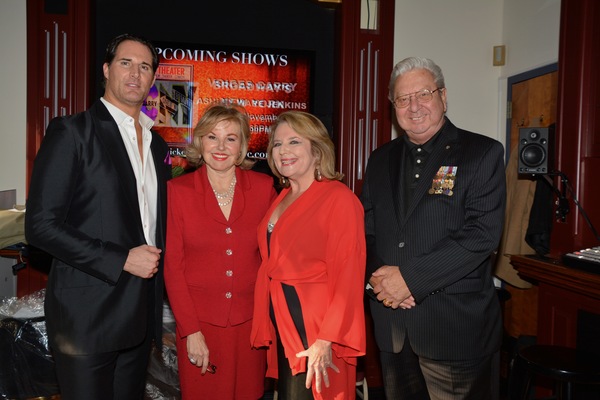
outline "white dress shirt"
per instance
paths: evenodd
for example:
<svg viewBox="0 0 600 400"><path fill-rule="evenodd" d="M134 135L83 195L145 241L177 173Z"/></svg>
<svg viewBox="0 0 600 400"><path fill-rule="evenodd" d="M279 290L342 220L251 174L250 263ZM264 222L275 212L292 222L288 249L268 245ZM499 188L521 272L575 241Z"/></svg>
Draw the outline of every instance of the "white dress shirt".
<svg viewBox="0 0 600 400"><path fill-rule="evenodd" d="M140 113L139 121L134 121L133 117L130 116L103 98L100 99L106 107L117 124L131 163L132 168L135 175L140 213L142 221L145 238L148 245L155 246L155 241L157 214L157 180L153 157L150 148L152 137L150 130L154 123L150 118L143 113ZM139 123L142 128L142 140L143 162L140 156L135 125L135 123Z"/></svg>

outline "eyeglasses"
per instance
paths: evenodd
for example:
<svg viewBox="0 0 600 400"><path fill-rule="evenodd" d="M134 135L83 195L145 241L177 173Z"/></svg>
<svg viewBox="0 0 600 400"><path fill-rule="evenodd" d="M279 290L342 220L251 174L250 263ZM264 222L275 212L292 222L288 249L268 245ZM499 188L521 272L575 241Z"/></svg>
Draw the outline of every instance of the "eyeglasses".
<svg viewBox="0 0 600 400"><path fill-rule="evenodd" d="M410 102L410 98L413 97L420 103L425 103L431 101L433 97L433 94L437 91L445 89L443 88L438 88L432 91L427 89L423 89L423 90L408 94L399 96L392 101L396 108L405 108L409 106Z"/></svg>

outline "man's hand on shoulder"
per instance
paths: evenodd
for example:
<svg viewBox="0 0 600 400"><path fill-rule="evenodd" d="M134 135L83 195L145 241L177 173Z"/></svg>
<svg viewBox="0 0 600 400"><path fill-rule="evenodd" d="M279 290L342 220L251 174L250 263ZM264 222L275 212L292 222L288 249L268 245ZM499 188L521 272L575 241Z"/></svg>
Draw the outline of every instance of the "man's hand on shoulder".
<svg viewBox="0 0 600 400"><path fill-rule="evenodd" d="M130 248L128 256L123 269L131 274L145 279L153 277L158 272L158 268L160 257L162 250L152 246L146 245L142 245L131 249Z"/></svg>

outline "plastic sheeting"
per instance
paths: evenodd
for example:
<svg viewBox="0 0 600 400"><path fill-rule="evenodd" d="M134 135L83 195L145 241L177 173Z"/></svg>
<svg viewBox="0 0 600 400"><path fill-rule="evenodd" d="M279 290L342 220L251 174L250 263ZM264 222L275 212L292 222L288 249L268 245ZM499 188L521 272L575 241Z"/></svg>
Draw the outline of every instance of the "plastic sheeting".
<svg viewBox="0 0 600 400"><path fill-rule="evenodd" d="M30 295L19 298L8 298L0 299L0 399L58 398L59 390L56 378L54 362L49 349L43 309L45 290L41 290ZM170 309L166 303L163 312L164 319L163 330L163 345L161 349L153 348L148 369L145 400L180 400L180 396L175 339L175 322Z"/></svg>
<svg viewBox="0 0 600 400"><path fill-rule="evenodd" d="M55 373L54 362L49 351L45 323L43 313L43 302L44 290L19 299L15 298L3 299L0 304L0 399L26 399L36 397L51 397L59 392Z"/></svg>
<svg viewBox="0 0 600 400"><path fill-rule="evenodd" d="M178 400L181 398L178 374L177 357L176 348L175 323L173 315L168 305L169 304L165 304L163 310L163 341L162 352L153 347L150 359L146 384L145 400Z"/></svg>

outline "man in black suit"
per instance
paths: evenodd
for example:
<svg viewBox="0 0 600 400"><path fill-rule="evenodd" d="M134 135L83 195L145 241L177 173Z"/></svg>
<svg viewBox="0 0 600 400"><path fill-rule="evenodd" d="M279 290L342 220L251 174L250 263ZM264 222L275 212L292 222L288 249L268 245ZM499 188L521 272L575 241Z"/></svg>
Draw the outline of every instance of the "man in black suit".
<svg viewBox="0 0 600 400"><path fill-rule="evenodd" d="M457 128L446 116L447 94L441 69L432 60L410 57L398 63L392 73L389 90L398 121L405 134L375 150L370 157L361 196L364 207L368 250L367 273L371 312L374 320L376 342L380 350L386 399L460 399L485 400L498 398L491 388L501 340L502 324L499 304L491 274L490 256L497 246L501 235L505 203L504 150L500 143L487 137Z"/></svg>
<svg viewBox="0 0 600 400"><path fill-rule="evenodd" d="M162 334L162 307L164 284L161 255L165 238L166 208L166 182L170 177L169 149L160 136L150 131L153 121L141 112L141 107L154 81L159 57L153 45L144 39L126 34L117 37L109 44L103 68L105 83L105 95L85 112L51 120L35 161L29 191L25 224L27 242L54 256L46 290L45 313L49 341L56 365L62 400L94 400L130 400L143 398L147 365L153 338L160 346Z"/></svg>

